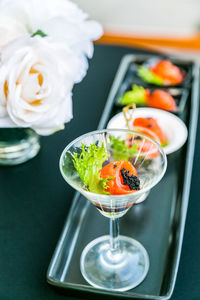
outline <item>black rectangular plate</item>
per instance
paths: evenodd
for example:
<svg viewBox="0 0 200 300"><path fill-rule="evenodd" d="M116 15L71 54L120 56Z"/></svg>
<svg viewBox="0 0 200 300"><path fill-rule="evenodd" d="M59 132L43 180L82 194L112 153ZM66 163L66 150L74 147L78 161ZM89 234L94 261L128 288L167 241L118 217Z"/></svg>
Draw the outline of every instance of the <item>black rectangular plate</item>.
<svg viewBox="0 0 200 300"><path fill-rule="evenodd" d="M149 87L150 93L157 89L166 91L167 92L174 98L176 105L176 110L172 112L178 115L182 114L185 108L185 106L187 102L189 94L189 89L187 88L179 88L173 87L169 88ZM131 89L132 84L134 84L134 80L130 81L132 82L131 85L126 83L128 81L124 80L122 84L119 88L116 94L115 101L116 106L121 107L125 106L119 103L119 101L125 92L130 91ZM137 105L137 107L142 107L146 105L144 105Z"/></svg>
<svg viewBox="0 0 200 300"><path fill-rule="evenodd" d="M159 184L151 190L150 194L144 202L133 206L126 215L121 218L120 223L120 233L134 238L143 244L149 254L150 260L150 267L148 275L142 283L137 287L126 292L119 292L107 291L94 288L87 283L83 278L80 272L79 262L81 253L84 247L92 240L97 237L108 233L108 219L101 216L96 209L80 194L76 193L72 206L48 269L47 274L47 278L48 282L56 286L78 290L92 293L108 295L134 299L169 299L172 294L175 283L179 262L181 250L188 203L193 159L198 115L199 87L199 69L195 64L191 64L190 67L193 73L193 79L189 91L189 100L182 113L181 117L185 122L188 128L188 139L184 147L175 153L168 156L168 167L165 175ZM137 55L127 55L122 60L114 81L99 124L99 128L104 128L110 118L116 111L115 100L116 94L120 86L121 86L131 60L136 59Z"/></svg>
<svg viewBox="0 0 200 300"><path fill-rule="evenodd" d="M137 68L142 65L148 64L148 61L156 59L163 60L163 59L170 60L174 65L178 66L181 71L184 75L184 79L180 84L174 85L165 85L165 87L190 87L190 85L193 75L193 70L192 65L194 64L190 61L187 61L173 57L160 56L146 55L136 55L132 60L130 63L129 67L127 68L128 72L127 74L131 79L131 75L133 77L134 81L134 83L139 85L143 85L146 87L156 87L154 86L156 85L147 83L137 75ZM159 84L155 86L159 87Z"/></svg>

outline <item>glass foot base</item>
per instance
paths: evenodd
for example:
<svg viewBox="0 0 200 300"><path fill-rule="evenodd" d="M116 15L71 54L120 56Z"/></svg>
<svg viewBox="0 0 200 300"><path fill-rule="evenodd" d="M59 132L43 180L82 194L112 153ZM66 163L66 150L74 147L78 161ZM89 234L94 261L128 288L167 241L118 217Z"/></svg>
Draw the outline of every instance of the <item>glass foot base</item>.
<svg viewBox="0 0 200 300"><path fill-rule="evenodd" d="M40 147L39 138L38 134L33 131L32 129L26 128L0 128L0 165L5 165L9 166L13 165L17 165L27 161L36 156L39 151Z"/></svg>
<svg viewBox="0 0 200 300"><path fill-rule="evenodd" d="M139 285L143 281L147 274L149 267L149 260L148 255L144 247L137 241L131 238L123 236L119 236L119 242L120 252L115 253L110 250L110 236L103 236L94 240L87 245L83 251L81 257L80 265L82 274L86 281L93 286L97 288L110 290L117 291L125 291L133 288Z"/></svg>

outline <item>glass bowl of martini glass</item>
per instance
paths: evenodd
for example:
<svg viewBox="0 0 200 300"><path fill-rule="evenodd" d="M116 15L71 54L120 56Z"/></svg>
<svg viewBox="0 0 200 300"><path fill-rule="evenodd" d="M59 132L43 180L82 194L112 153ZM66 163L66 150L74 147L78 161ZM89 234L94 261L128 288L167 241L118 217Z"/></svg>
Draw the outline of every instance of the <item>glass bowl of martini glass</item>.
<svg viewBox="0 0 200 300"><path fill-rule="evenodd" d="M80 266L81 272L86 281L96 288L117 291L125 291L134 288L142 282L148 273L149 265L149 261L148 254L144 247L137 241L131 238L125 236L119 235L119 219L129 210L131 206L160 181L165 172L167 164L166 156L159 144L144 134L124 129L108 129L90 132L79 137L69 144L64 150L61 155L60 162L60 168L62 175L68 184L85 196L99 211L101 214L110 219L110 235L101 236L90 242L83 250L80 260Z"/></svg>

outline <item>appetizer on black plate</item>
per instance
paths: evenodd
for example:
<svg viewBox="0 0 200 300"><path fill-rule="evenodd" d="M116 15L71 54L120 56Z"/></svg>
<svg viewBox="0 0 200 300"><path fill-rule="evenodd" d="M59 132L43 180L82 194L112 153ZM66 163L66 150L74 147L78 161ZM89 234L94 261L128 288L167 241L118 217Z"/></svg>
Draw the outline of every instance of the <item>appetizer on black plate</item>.
<svg viewBox="0 0 200 300"><path fill-rule="evenodd" d="M137 74L142 79L146 82L152 84L163 86L173 85L177 85L183 82L184 78L184 75L178 66L174 65L171 61L167 60L159 60L155 62L146 65L139 66Z"/></svg>
<svg viewBox="0 0 200 300"><path fill-rule="evenodd" d="M118 104L123 105L128 105L133 104L145 106L148 106L165 110L173 112L177 110L175 99L171 96L169 92L159 89L157 89L151 92L150 89L145 89L144 87L136 85L133 85L131 90L124 93L122 97L118 100Z"/></svg>

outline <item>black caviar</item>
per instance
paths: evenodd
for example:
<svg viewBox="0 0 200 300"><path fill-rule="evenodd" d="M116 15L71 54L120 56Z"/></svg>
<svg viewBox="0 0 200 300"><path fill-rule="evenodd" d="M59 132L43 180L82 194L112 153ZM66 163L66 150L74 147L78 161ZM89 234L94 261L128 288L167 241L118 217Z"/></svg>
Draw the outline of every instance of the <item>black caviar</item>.
<svg viewBox="0 0 200 300"><path fill-rule="evenodd" d="M124 184L129 186L130 190L140 190L140 181L138 177L133 175L129 175L129 171L124 168L123 167L120 171L123 179L123 182Z"/></svg>

